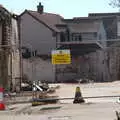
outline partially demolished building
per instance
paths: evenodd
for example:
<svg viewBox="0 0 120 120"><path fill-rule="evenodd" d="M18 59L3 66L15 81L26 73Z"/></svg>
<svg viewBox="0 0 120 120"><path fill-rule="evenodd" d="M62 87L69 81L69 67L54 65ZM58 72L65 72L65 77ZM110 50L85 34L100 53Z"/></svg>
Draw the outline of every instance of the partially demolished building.
<svg viewBox="0 0 120 120"><path fill-rule="evenodd" d="M18 30L18 26L17 19L16 15L11 14L11 13L2 6L0 6L0 85L1 85L5 88L14 88L13 85L14 87L16 83L16 79L20 81L20 62L19 43Z"/></svg>

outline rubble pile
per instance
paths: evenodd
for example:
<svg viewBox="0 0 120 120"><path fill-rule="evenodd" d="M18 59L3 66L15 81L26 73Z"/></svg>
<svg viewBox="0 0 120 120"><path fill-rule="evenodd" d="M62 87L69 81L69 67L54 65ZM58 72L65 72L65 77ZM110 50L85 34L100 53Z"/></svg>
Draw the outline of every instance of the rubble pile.
<svg viewBox="0 0 120 120"><path fill-rule="evenodd" d="M59 89L60 87L61 86L57 85L53 87L54 86L50 87L50 85L48 83L39 81L33 81L33 83L30 82L24 83L21 84L21 88L22 88L20 92L18 94L15 90L15 92L7 92L4 94L6 101L7 104L23 103L31 102L33 98L34 95L34 98L39 99L52 98L50 99L55 98L59 97L57 96L53 96L52 94L56 92L56 89ZM44 102L40 103L42 102L38 103L41 105L42 104L50 103L51 102L42 103ZM54 103L56 102L55 100Z"/></svg>

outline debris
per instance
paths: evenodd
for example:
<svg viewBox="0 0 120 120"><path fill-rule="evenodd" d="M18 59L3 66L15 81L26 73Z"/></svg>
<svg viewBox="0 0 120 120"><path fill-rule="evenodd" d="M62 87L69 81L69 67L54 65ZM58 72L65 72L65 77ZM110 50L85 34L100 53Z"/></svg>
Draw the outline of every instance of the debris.
<svg viewBox="0 0 120 120"><path fill-rule="evenodd" d="M33 85L33 97L32 106L35 106L43 104L56 103L57 101L52 99L57 96L48 96L47 92L48 93L49 92L50 93L55 92L55 88L49 88L48 84L44 82L42 85L40 81L37 81L40 83L37 84L34 80ZM51 100L41 101L41 99L46 99L47 98L51 98ZM37 89L39 89L39 92L37 92Z"/></svg>
<svg viewBox="0 0 120 120"><path fill-rule="evenodd" d="M54 93L55 92L55 88L53 87L52 87L48 89L47 93Z"/></svg>
<svg viewBox="0 0 120 120"><path fill-rule="evenodd" d="M34 102L43 102L47 104L53 103L57 103L58 100L55 98L56 99L52 98L44 98L40 99L36 98L38 99L33 99Z"/></svg>
<svg viewBox="0 0 120 120"><path fill-rule="evenodd" d="M42 95L44 96L40 96L39 98L34 98L32 101L32 106L42 105L47 104L51 104L59 102L58 101L56 98L59 96L54 96Z"/></svg>
<svg viewBox="0 0 120 120"><path fill-rule="evenodd" d="M46 83L45 82L41 83L41 81L33 81L33 85L31 86L36 87L37 91L47 91L49 89L49 85Z"/></svg>
<svg viewBox="0 0 120 120"><path fill-rule="evenodd" d="M82 84L89 83L94 83L94 80L92 80L84 78L85 79L82 79L76 80L80 83L84 83Z"/></svg>
<svg viewBox="0 0 120 120"><path fill-rule="evenodd" d="M21 90L24 91L32 91L33 87L36 87L36 90L39 91L47 91L49 93L54 93L56 89L59 89L61 87L58 85L54 87L49 87L48 83L44 81L42 83L39 79L38 81L33 81L32 85L29 81L29 83L22 83L21 86Z"/></svg>
<svg viewBox="0 0 120 120"><path fill-rule="evenodd" d="M32 85L29 83L21 83L21 90L24 91L32 91Z"/></svg>
<svg viewBox="0 0 120 120"><path fill-rule="evenodd" d="M48 84L44 82L42 85L43 86L39 86L44 90L42 91L47 91L49 88Z"/></svg>
<svg viewBox="0 0 120 120"><path fill-rule="evenodd" d="M12 92L14 93L10 93L8 94L12 97L16 97L17 93L16 95L16 92Z"/></svg>
<svg viewBox="0 0 120 120"><path fill-rule="evenodd" d="M42 102L34 101L32 102L32 106L45 105L47 103Z"/></svg>
<svg viewBox="0 0 120 120"><path fill-rule="evenodd" d="M18 107L11 107L13 108L9 108L9 110L14 110Z"/></svg>
<svg viewBox="0 0 120 120"><path fill-rule="evenodd" d="M36 92L36 90L43 91L43 89L38 85L34 82L33 85L33 90L34 88Z"/></svg>
<svg viewBox="0 0 120 120"><path fill-rule="evenodd" d="M58 85L54 88L59 89L60 87L60 85Z"/></svg>

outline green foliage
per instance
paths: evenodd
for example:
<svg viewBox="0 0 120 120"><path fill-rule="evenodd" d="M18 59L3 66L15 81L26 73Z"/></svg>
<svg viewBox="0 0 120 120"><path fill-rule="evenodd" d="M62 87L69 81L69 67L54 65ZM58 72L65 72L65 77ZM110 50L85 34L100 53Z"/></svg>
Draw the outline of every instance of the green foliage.
<svg viewBox="0 0 120 120"><path fill-rule="evenodd" d="M111 2L109 4L110 6L119 8L120 10L120 0L111 0Z"/></svg>

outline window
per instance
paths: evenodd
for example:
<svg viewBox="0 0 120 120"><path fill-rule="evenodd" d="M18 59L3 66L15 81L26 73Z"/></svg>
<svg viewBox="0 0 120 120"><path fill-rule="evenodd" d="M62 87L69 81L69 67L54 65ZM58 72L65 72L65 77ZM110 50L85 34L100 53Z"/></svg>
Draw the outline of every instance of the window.
<svg viewBox="0 0 120 120"><path fill-rule="evenodd" d="M99 40L103 39L102 38L101 34L99 34Z"/></svg>
<svg viewBox="0 0 120 120"><path fill-rule="evenodd" d="M65 41L65 33L61 32L60 35L60 41L63 42Z"/></svg>
<svg viewBox="0 0 120 120"><path fill-rule="evenodd" d="M82 39L81 35L77 36L79 37L79 41L83 40Z"/></svg>
<svg viewBox="0 0 120 120"><path fill-rule="evenodd" d="M82 40L82 36L79 34L73 34L72 37L72 41L81 41Z"/></svg>
<svg viewBox="0 0 120 120"><path fill-rule="evenodd" d="M30 49L25 47L23 47L22 50L22 57L27 59L32 57L33 55L34 57L37 56L37 50L33 51L30 51Z"/></svg>
<svg viewBox="0 0 120 120"><path fill-rule="evenodd" d="M97 37L97 33L95 31L94 35L95 39Z"/></svg>
<svg viewBox="0 0 120 120"><path fill-rule="evenodd" d="M27 59L31 57L31 54L29 49L24 47L23 49L22 47L22 57Z"/></svg>

